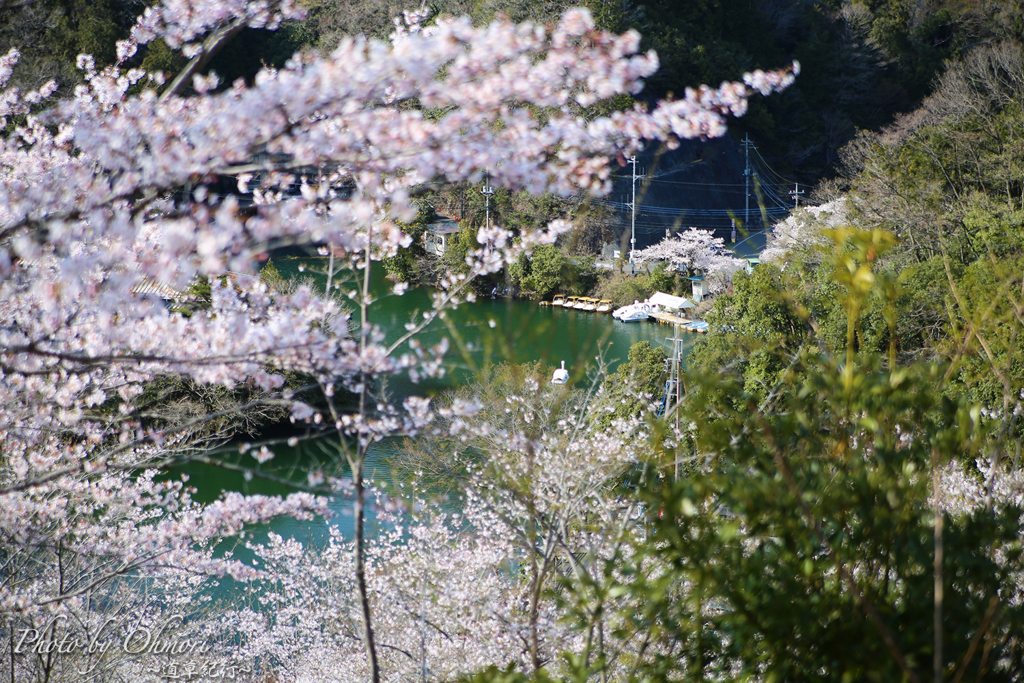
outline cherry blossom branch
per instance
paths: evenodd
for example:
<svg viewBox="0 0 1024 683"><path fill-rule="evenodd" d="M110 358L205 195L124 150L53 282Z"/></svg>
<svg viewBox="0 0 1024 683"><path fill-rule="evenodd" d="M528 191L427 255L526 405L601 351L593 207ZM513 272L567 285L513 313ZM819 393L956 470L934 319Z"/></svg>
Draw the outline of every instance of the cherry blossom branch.
<svg viewBox="0 0 1024 683"><path fill-rule="evenodd" d="M219 52L222 47L244 29L248 23L246 17L238 17L231 23L219 28L209 35L204 42L199 53L195 55L167 87L161 97L161 101L166 101L180 91L196 73L208 64L211 59Z"/></svg>

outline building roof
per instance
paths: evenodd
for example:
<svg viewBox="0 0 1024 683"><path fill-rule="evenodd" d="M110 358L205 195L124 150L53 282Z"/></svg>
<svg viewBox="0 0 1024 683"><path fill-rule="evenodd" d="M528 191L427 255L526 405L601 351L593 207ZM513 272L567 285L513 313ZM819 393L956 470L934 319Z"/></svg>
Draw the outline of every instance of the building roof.
<svg viewBox="0 0 1024 683"><path fill-rule="evenodd" d="M460 228L458 222L450 219L436 221L428 224L425 229L436 234L451 234L458 233Z"/></svg>
<svg viewBox="0 0 1024 683"><path fill-rule="evenodd" d="M680 310L686 308L696 308L695 304L685 297L680 297L661 292L657 292L648 299L648 303L672 310Z"/></svg>

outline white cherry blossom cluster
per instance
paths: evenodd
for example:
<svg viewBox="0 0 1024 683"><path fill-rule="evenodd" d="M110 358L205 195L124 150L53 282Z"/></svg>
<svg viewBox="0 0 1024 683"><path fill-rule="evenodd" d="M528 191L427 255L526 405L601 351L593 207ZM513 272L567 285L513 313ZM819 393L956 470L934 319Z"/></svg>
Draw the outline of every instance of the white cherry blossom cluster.
<svg viewBox="0 0 1024 683"><path fill-rule="evenodd" d="M529 602L524 583L504 569L516 557L511 530L502 521L470 504L463 513L453 515L439 512L436 506L420 506L422 511L403 518L380 512L378 517L393 526L373 540L367 554L384 680L408 680L428 671L430 676L445 680L477 671L490 665L525 664L523 642L530 629L522 607ZM261 581L259 610L229 610L207 624L210 631L217 630L222 638L243 644L231 650L240 659L263 662L263 675L306 680L362 680L369 674L360 638L361 620L354 596L353 547L335 528L324 547L314 549L273 534L267 543L252 546L269 580ZM568 628L558 624L553 603L545 601L542 617L546 651L550 657L573 645L574 636Z"/></svg>
<svg viewBox="0 0 1024 683"><path fill-rule="evenodd" d="M210 30L227 23L238 22L251 28L276 29L282 21L305 18L305 10L297 3L287 0L272 2L254 2L246 0L163 0L153 6L147 8L132 30L132 38L140 44L145 44L160 36L173 48L177 48L207 34Z"/></svg>
<svg viewBox="0 0 1024 683"><path fill-rule="evenodd" d="M802 252L808 249L827 244L828 240L825 231L837 229L848 221L849 209L847 205L848 200L844 198L816 206L807 206L794 211L785 219L773 225L767 246L760 256L760 261L775 263L783 267L794 252Z"/></svg>
<svg viewBox="0 0 1024 683"><path fill-rule="evenodd" d="M466 435L474 448L487 443L485 463L466 456L470 476L460 485L459 513L448 512L443 501L423 499L415 484L401 486L411 498L406 505L377 505L379 532L367 548L368 577L383 680L398 681L425 675L447 680L492 666L532 670L532 647L552 675L563 673L561 654L584 656L589 646L586 632L565 621L552 591L561 580L601 571L602 561L631 554L640 514L619 496L616 477L640 457L646 437L639 423L616 423L607 433L589 429L585 402L559 400L549 387L534 386L532 393L507 393L505 417L488 422L487 406L475 399L456 399L437 410L437 435ZM224 611L207 625L212 634L243 646L234 653L241 659L263 661L262 675L307 680L358 680L368 675L356 592L353 543L333 527L326 545L316 548L272 534L268 543L250 544L264 573L257 581L260 607ZM628 663L644 655L638 644L618 636L616 610L608 609L607 647ZM543 421L550 421L550 433L539 436L527 434ZM426 416L426 402L418 399L411 410ZM550 554L532 562L531 548ZM609 661L609 674L620 664Z"/></svg>
<svg viewBox="0 0 1024 683"><path fill-rule="evenodd" d="M1003 508L1009 505L1024 509L1024 472L1002 465L996 465L984 458L979 458L975 464L977 472L970 472L960 463L951 463L941 472L939 480L939 489L933 493L942 508L951 514L968 516L983 508L992 507Z"/></svg>
<svg viewBox="0 0 1024 683"><path fill-rule="evenodd" d="M25 549L20 571L0 587L0 612L19 614L19 618L36 619L61 612L64 603L97 590L97 585L127 576L160 575L165 568L180 568L203 575L230 575L244 580L260 575L251 566L227 556L218 557L214 552L217 541L239 534L246 526L284 515L306 519L327 513L326 502L304 493L293 494L286 499L231 493L211 505L198 505L182 481L158 481L155 469L134 476L124 471L110 470L87 479L72 471L38 481L35 485L5 490L0 515L0 535L8 545ZM58 561L63 568L61 577L51 571ZM10 478L0 486L10 485Z"/></svg>
<svg viewBox="0 0 1024 683"><path fill-rule="evenodd" d="M691 227L642 250L635 252L634 259L639 264L666 261L677 269L684 269L689 272L699 270L706 276L711 285L711 291L717 293L725 288L727 276L745 267L746 263L725 250L723 238L715 237L713 232Z"/></svg>
<svg viewBox="0 0 1024 683"><path fill-rule="evenodd" d="M8 116L15 114L28 114L32 106L36 105L50 97L57 90L57 83L51 79L39 89L22 94L16 89L8 89L0 92L0 127L6 126ZM12 47L6 54L0 57L0 89L8 82L20 57L20 53L17 49Z"/></svg>
<svg viewBox="0 0 1024 683"><path fill-rule="evenodd" d="M993 462L988 458L981 457L975 461L975 471L971 471L964 463L953 461L940 470L937 487L932 493L932 502L952 517L967 518L979 515L988 510L1000 513L1007 510L1018 511L1024 508L1024 472L1008 463ZM1019 570L1019 561L1012 565L1008 557L1015 551L1014 547L998 546L978 549L980 552L990 557L1001 567L1015 568L1012 579L1000 597L1007 604L1018 606L1024 604L1024 573Z"/></svg>

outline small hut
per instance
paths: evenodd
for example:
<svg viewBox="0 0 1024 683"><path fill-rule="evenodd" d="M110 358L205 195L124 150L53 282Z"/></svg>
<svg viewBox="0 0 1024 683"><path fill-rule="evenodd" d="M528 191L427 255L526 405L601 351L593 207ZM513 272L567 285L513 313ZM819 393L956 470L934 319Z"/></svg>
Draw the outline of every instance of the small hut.
<svg viewBox="0 0 1024 683"><path fill-rule="evenodd" d="M457 241L460 229L458 221L446 218L428 224L423 235L423 244L425 252L437 256L443 256L449 246Z"/></svg>

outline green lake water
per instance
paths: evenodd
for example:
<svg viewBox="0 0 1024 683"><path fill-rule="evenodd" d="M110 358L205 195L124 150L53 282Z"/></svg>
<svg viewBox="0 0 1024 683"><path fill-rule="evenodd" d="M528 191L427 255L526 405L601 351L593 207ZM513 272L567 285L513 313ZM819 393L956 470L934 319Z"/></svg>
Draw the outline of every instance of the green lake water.
<svg viewBox="0 0 1024 683"><path fill-rule="evenodd" d="M624 323L604 314L539 305L534 301L484 298L449 311L443 320L436 320L417 337L422 345L431 346L446 338L452 340L444 377L413 384L406 375L388 379L388 389L395 405L410 395L432 396L465 382L475 370L488 363L541 361L552 373L564 360L576 384L584 384L598 367L599 355L611 372L625 359L631 345L642 340L670 349L664 340L672 335L672 328L652 321ZM404 335L406 322L422 319L422 312L430 308L430 291L425 288L411 289L401 296L389 294L392 285L381 277L372 282L376 300L370 308L370 321L385 330L387 344ZM188 473L201 501L215 500L224 490L284 495L289 492L288 486L254 478L248 481L241 475L214 467L192 465L181 471ZM273 447L276 456L272 463L284 473L300 473L321 462L337 462L337 436L332 439L303 441L294 449L281 442ZM373 481L387 486L395 482L387 462L403 444L400 438L390 438L373 445L367 457L366 474ZM326 525L321 519L312 523L280 518L268 528L284 536L314 543L326 537ZM327 266L323 259L302 258L273 261L284 277L310 277L321 293L325 279L312 272ZM333 507L337 515L330 522L346 532L351 531L350 501L340 496ZM373 519L368 520L369 533L373 534Z"/></svg>

